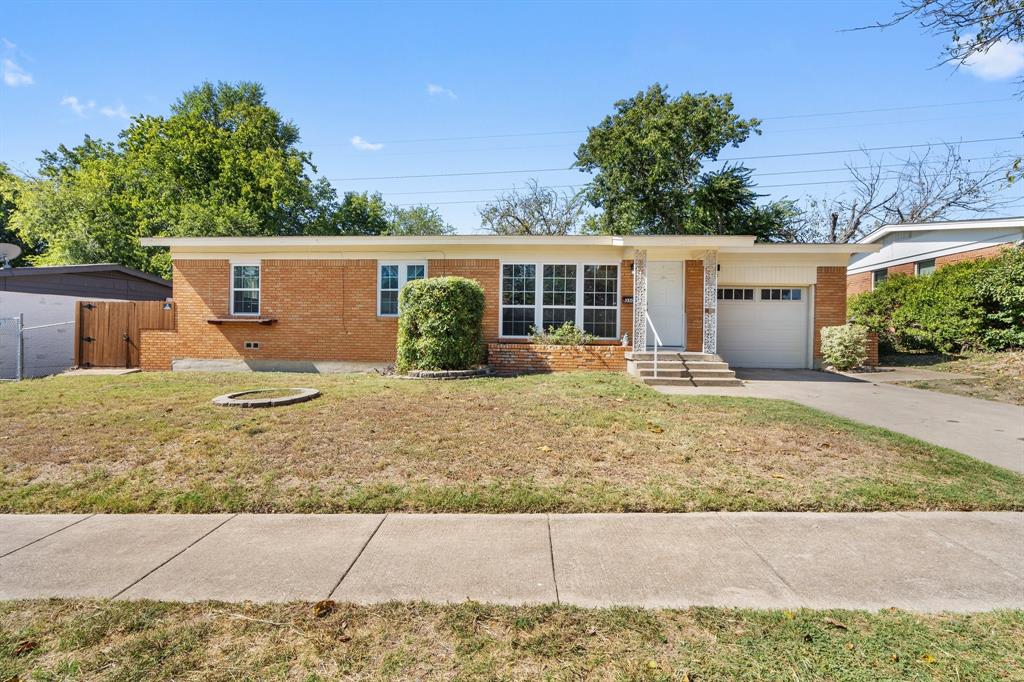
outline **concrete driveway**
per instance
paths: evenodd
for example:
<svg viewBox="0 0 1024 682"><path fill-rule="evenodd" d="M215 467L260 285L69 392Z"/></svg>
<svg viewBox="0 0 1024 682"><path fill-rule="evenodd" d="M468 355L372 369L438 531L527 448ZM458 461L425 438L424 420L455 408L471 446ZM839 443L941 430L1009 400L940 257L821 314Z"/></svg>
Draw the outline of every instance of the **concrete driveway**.
<svg viewBox="0 0 1024 682"><path fill-rule="evenodd" d="M789 400L854 420L898 432L970 455L984 461L1019 472L1024 472L1024 407L893 385L819 371L802 370L736 369L736 375L746 383L741 387L689 387L659 386L653 387L664 393L683 395L722 395Z"/></svg>

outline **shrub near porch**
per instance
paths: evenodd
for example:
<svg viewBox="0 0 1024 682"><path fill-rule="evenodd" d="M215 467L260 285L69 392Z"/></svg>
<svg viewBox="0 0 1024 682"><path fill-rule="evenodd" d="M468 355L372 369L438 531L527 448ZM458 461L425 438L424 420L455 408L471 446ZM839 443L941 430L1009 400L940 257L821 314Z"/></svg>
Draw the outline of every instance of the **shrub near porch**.
<svg viewBox="0 0 1024 682"><path fill-rule="evenodd" d="M413 381L366 375L143 373L117 377L63 377L0 385L5 424L0 451L0 512L45 512L382 511L386 510L516 512L749 510L1024 509L1024 477L911 439L838 419L790 403L731 398L663 396L618 374L584 373L448 382ZM213 406L209 399L234 389L310 386L324 392L319 400L272 410L240 410Z"/></svg>

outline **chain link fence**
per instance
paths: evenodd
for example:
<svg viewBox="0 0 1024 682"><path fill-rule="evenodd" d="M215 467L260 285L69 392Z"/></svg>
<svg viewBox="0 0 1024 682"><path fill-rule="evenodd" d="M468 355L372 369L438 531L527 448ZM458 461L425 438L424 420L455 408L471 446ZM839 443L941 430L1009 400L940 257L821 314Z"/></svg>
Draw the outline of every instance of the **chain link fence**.
<svg viewBox="0 0 1024 682"><path fill-rule="evenodd" d="M0 380L20 380L24 378L43 376L64 371L74 364L73 352L74 344L74 321L67 321L31 326L24 326L23 316L0 318Z"/></svg>

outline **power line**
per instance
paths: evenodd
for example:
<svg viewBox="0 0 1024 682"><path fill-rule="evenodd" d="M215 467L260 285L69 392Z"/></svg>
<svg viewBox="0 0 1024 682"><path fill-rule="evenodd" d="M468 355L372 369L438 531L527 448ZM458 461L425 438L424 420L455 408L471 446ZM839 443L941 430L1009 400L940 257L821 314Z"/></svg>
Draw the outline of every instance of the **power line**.
<svg viewBox="0 0 1024 682"><path fill-rule="evenodd" d="M846 153L903 149L926 148L951 144L961 145L966 144L1015 140L1024 139L1020 135L1015 136L966 140L950 143L944 142L857 148L810 152L722 158L717 161L732 161L800 157L815 156ZM376 176L333 178L326 178L332 182L340 182L407 179L512 174L521 173L560 172L579 170L571 167L549 168L481 171L449 173L400 175L396 176Z"/></svg>
<svg viewBox="0 0 1024 682"><path fill-rule="evenodd" d="M1010 101L1015 98L1002 98L941 103L925 104L867 109L774 116L761 118L762 121L787 120L806 118L831 117L836 116L938 108ZM380 144L400 144L445 141L457 141L542 136L549 136L569 134L576 134L587 132L587 128L570 130L510 133L479 135L400 139L379 141ZM348 145L348 142L318 144L314 146L331 146Z"/></svg>
<svg viewBox="0 0 1024 682"><path fill-rule="evenodd" d="M791 183L767 185L754 185L752 189L770 189L794 187L802 187L850 183L851 179L841 179L839 180L806 182L802 183ZM442 205L467 204L477 204L487 202L490 198L482 198L475 200L465 200L434 202L417 202L400 204L396 204L401 207L417 206L426 203L433 206ZM987 170L982 171L971 171L964 174L968 175L978 175L992 172ZM881 178L883 180L891 180L899 176L896 174L890 174Z"/></svg>
<svg viewBox="0 0 1024 682"><path fill-rule="evenodd" d="M822 168L792 171L764 172L757 172L753 173L753 178L772 176L851 171L856 170L869 170L873 168L892 168L903 167L907 163L896 163L892 164L882 164L875 166L847 166L831 168ZM431 190L392 192L385 192L389 196L402 196L436 194L448 194L482 192L499 192L514 191L521 188L514 186L510 187L496 187L443 190ZM568 185L548 185L540 186L541 189L574 189L584 187L586 184L570 184ZM1011 156L990 156L967 159L968 162L1014 158ZM937 159L925 163L936 164L943 162Z"/></svg>

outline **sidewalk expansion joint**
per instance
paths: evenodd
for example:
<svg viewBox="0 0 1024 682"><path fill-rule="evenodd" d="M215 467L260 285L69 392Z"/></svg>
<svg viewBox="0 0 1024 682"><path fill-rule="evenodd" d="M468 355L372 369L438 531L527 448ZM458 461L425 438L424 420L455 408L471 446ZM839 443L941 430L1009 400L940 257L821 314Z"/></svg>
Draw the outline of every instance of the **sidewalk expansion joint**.
<svg viewBox="0 0 1024 682"><path fill-rule="evenodd" d="M165 560L125 587L120 590L110 597L110 599L115 599L142 581L204 539L220 528L232 519L236 518L238 513L231 515L226 519L212 528L208 531Z"/></svg>
<svg viewBox="0 0 1024 682"><path fill-rule="evenodd" d="M329 599L334 592L336 591L355 565L369 544L387 519L390 514L386 513L363 544L356 555L334 585L328 592L324 599Z"/></svg>
<svg viewBox="0 0 1024 682"><path fill-rule="evenodd" d="M96 514L94 513L86 516L34 540L0 555L0 558L3 558L52 536L75 525L76 525L96 516Z"/></svg>
<svg viewBox="0 0 1024 682"><path fill-rule="evenodd" d="M741 535L735 525L730 521L725 521L725 525L730 529L734 536L756 556L768 569L791 593L796 600L800 602L802 598L798 591L785 578L766 557L761 554L748 540Z"/></svg>
<svg viewBox="0 0 1024 682"><path fill-rule="evenodd" d="M560 606L560 597L554 558L552 533L550 519L550 514L546 514L547 529L549 544L549 552L554 590L555 590L556 604Z"/></svg>

